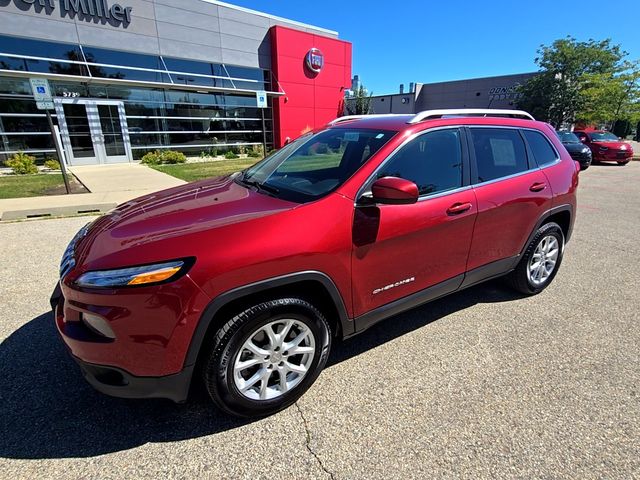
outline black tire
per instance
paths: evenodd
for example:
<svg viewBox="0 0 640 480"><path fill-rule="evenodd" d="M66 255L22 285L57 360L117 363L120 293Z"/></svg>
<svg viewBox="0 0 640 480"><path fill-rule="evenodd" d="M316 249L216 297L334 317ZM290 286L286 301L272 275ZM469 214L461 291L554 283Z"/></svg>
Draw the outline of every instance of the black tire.
<svg viewBox="0 0 640 480"><path fill-rule="evenodd" d="M202 372L205 387L214 402L224 411L230 414L243 417L264 416L274 413L287 407L296 401L314 382L324 367L329 355L332 337L330 327L321 312L308 302L299 298L282 298L263 302L249 308L230 319L221 327L213 338L209 351L204 358ZM234 362L244 343L263 327L279 319L291 319L303 323L313 334L315 341L315 352L306 374L297 385L276 398L261 400L250 399L241 393L234 380Z"/></svg>
<svg viewBox="0 0 640 480"><path fill-rule="evenodd" d="M622 166L626 165L630 162L628 161L618 161L617 163Z"/></svg>
<svg viewBox="0 0 640 480"><path fill-rule="evenodd" d="M508 284L516 290L527 295L534 295L539 293L545 289L553 280L559 269L562 261L564 250L564 235L560 226L553 222L549 222L540 227L527 247L520 261L515 269L507 275L506 279ZM549 276L543 283L537 285L533 283L529 277L528 272L529 264L539 243L547 236L552 236L557 239L559 246L558 256L553 270Z"/></svg>

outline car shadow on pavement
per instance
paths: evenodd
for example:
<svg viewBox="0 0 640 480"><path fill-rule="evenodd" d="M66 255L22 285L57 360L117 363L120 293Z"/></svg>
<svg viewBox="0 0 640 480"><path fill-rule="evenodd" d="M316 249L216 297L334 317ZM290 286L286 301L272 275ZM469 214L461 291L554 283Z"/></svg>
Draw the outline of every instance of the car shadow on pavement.
<svg viewBox="0 0 640 480"><path fill-rule="evenodd" d="M166 400L127 400L112 398L94 391L84 380L76 364L71 360L55 330L52 313L45 313L28 322L0 344L0 457L27 459L88 457L129 449L150 442L169 442L209 435L246 425L252 421L233 418L215 409L203 393L196 390L186 404L178 405ZM519 297L494 282L475 287L397 316L373 327L365 333L346 341L336 343L329 361L329 367L423 326L447 315L479 303L509 301Z"/></svg>
<svg viewBox="0 0 640 480"><path fill-rule="evenodd" d="M506 302L524 298L523 294L518 293L504 285L502 280L498 279L484 283L444 297L390 318L384 320L362 333L350 339L335 343L328 363L328 367L339 363L427 325L446 316L473 306L479 303L489 303Z"/></svg>

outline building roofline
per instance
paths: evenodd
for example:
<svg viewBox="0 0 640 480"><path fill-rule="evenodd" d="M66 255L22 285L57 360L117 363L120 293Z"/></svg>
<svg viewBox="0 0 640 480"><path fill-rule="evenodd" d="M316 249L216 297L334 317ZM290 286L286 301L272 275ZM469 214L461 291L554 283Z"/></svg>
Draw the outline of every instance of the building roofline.
<svg viewBox="0 0 640 480"><path fill-rule="evenodd" d="M339 32L328 29L285 18L251 9L216 0L199 0L204 2L236 10L270 19L287 23L301 27L312 29L327 33L332 35L339 36Z"/></svg>
<svg viewBox="0 0 640 480"><path fill-rule="evenodd" d="M499 79L505 77L509 77L527 75L534 75L540 73L538 70L533 72L526 72L507 74L492 76L477 77L460 79L456 80L447 80L435 82L425 83L419 82L415 82L416 90L418 86L427 86L441 84L445 84L460 82L465 82L477 80L495 79ZM404 95L410 95L417 92L406 92L402 93L397 92L385 94L372 95L373 98L380 97L386 97Z"/></svg>
<svg viewBox="0 0 640 480"><path fill-rule="evenodd" d="M482 76L478 77L466 78L454 80L447 80L435 82L425 83L416 83L417 86L419 84L424 85L431 85L443 83L449 83L470 81L477 80L493 79L497 79L505 77L509 77L527 75L533 75L539 73L539 71L535 71L531 72L523 72L507 74L490 76Z"/></svg>

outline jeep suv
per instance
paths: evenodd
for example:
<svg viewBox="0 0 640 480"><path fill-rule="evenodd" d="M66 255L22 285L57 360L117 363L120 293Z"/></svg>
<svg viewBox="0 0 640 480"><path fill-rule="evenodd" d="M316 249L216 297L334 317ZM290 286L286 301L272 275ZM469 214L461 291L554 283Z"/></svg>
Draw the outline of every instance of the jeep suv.
<svg viewBox="0 0 640 480"><path fill-rule="evenodd" d="M265 415L290 405L312 385L327 362L333 340L348 338L391 316L489 279L505 276L512 287L528 296L539 293L551 283L559 269L575 218L579 164L573 161L549 124L534 121L527 113L508 110L427 111L416 115L344 117L301 137L242 173L187 184L132 200L83 228L70 243L62 259L59 283L51 299L58 331L90 384L108 395L132 398L162 397L185 402L191 384L201 380L215 403L225 411L240 416Z"/></svg>

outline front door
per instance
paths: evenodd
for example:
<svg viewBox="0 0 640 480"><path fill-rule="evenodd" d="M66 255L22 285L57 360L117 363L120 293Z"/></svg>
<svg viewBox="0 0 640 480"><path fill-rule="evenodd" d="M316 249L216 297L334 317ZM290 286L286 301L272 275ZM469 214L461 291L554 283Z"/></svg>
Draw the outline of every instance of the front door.
<svg viewBox="0 0 640 480"><path fill-rule="evenodd" d="M380 167L375 177L394 176L413 181L418 186L420 197L417 203L408 205L392 205L356 206L353 225L353 254L352 261L354 314L359 316L401 298L437 285L450 291L454 290L460 285L466 267L477 209L473 190L468 184L467 153L460 128L446 128L427 132L410 141Z"/></svg>
<svg viewBox="0 0 640 480"><path fill-rule="evenodd" d="M118 163L131 161L131 152L123 102L76 99L62 99L57 102L56 109L59 120L61 135L69 163L73 166Z"/></svg>

